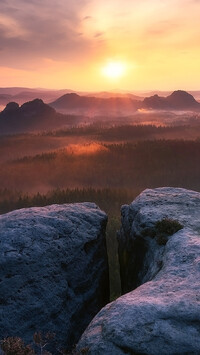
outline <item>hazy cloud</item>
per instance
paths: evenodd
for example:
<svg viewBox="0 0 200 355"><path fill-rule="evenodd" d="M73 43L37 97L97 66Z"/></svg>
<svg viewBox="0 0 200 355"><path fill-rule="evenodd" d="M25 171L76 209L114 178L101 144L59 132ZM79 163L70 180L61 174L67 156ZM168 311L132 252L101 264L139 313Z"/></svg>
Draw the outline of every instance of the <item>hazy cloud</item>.
<svg viewBox="0 0 200 355"><path fill-rule="evenodd" d="M94 36L96 38L100 37L104 35L104 32L96 32Z"/></svg>
<svg viewBox="0 0 200 355"><path fill-rule="evenodd" d="M55 0L0 0L0 48L1 52L0 63L2 65L7 64L18 65L18 57L21 61L24 56L23 67L25 60L29 61L32 57L47 57L60 60L67 60L72 57L76 56L77 52L88 51L90 44L88 39L82 37L81 24L83 20L82 14L82 10L89 0L79 0L73 1L59 0L55 2ZM15 56L10 56L15 52Z"/></svg>
<svg viewBox="0 0 200 355"><path fill-rule="evenodd" d="M92 19L92 16L86 16L82 19L84 20L88 20Z"/></svg>
<svg viewBox="0 0 200 355"><path fill-rule="evenodd" d="M91 52L98 53L99 40L105 35L105 42L108 37L111 45L121 37L122 46L129 36L133 36L136 43L140 36L145 40L145 36L156 39L163 36L168 36L174 31L178 30L179 21L177 19L183 11L183 8L179 6L182 1L185 3L200 3L200 0L152 0L150 3L149 0L126 0L126 7L123 0L76 0L74 1L68 0L0 0L0 65L5 65L17 68L34 68L35 63L39 62L40 58L47 58L57 61L74 61L88 57L91 58ZM181 21L185 24L186 20L182 17ZM162 21L167 17L168 21ZM170 10L173 5L173 12Z"/></svg>
<svg viewBox="0 0 200 355"><path fill-rule="evenodd" d="M150 26L146 29L146 35L155 36L164 36L169 35L180 28L181 28L180 24L176 23L175 23L172 21L159 21L155 22Z"/></svg>
<svg viewBox="0 0 200 355"><path fill-rule="evenodd" d="M11 83L16 85L31 85L51 87L62 85L63 88L66 81L70 83L85 87L88 82L95 87L97 82L102 82L102 89L106 81L101 72L101 68L107 60L121 60L127 62L128 71L135 75L123 80L130 80L130 87L134 83L139 86L144 85L149 88L156 78L163 78L161 83L171 80L171 74L176 65L177 69L174 75L179 75L181 82L186 72L191 81L199 82L199 39L200 32L199 19L199 11L200 0L73 0L0 0L0 59L1 81L8 85L8 76Z"/></svg>

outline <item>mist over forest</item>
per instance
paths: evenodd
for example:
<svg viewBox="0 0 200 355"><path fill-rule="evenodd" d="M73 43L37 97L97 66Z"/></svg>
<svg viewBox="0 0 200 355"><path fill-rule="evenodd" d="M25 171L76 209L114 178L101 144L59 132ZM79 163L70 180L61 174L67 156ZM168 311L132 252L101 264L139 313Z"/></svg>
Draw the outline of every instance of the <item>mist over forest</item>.
<svg viewBox="0 0 200 355"><path fill-rule="evenodd" d="M64 116L40 101L32 101L21 108L16 105L9 106L1 118L8 121L7 127L4 121L0 135L0 213L5 213L12 210L26 207L89 201L94 202L108 214L107 241L110 269L111 300L116 298L120 293L119 268L118 264L116 232L120 225L120 207L131 202L138 194L147 188L152 188L164 186L181 187L200 191L200 117L198 111L140 109L132 115L109 116L109 109L104 116ZM20 133L18 122L20 121L21 131ZM10 126L14 120L16 125Z"/></svg>

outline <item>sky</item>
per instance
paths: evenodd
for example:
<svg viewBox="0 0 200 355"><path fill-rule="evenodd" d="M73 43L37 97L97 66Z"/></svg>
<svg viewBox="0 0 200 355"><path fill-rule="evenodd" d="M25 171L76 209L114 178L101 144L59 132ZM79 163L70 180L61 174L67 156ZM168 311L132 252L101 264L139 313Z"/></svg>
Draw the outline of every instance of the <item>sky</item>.
<svg viewBox="0 0 200 355"><path fill-rule="evenodd" d="M111 90L115 89L132 91L143 90L173 90L177 89L200 90L200 0L36 0L0 0L0 87L19 86L94 91Z"/></svg>

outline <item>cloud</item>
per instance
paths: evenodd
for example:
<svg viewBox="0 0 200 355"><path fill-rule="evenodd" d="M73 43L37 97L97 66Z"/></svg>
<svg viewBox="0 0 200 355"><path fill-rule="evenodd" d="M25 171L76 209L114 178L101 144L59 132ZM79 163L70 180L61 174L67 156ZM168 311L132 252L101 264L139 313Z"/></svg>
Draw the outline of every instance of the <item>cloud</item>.
<svg viewBox="0 0 200 355"><path fill-rule="evenodd" d="M176 31L182 29L182 26L178 23L174 22L174 20L170 21L171 20L162 20L164 21L159 21L155 22L145 29L145 34L152 37L159 37L159 36L163 38L164 36L168 36L172 34Z"/></svg>
<svg viewBox="0 0 200 355"><path fill-rule="evenodd" d="M94 36L96 38L100 37L104 35L104 32L96 32Z"/></svg>
<svg viewBox="0 0 200 355"><path fill-rule="evenodd" d="M84 20L88 20L92 19L92 16L86 16L82 19Z"/></svg>
<svg viewBox="0 0 200 355"><path fill-rule="evenodd" d="M90 41L82 35L80 37L83 19L82 12L89 0L77 0L73 2L70 0L42 0L1 0L0 5L0 49L1 53L0 60L0 65L13 65L11 66L25 65L29 66L29 62L33 61L33 58L49 57L55 60L70 60L76 57L78 53L83 53L90 50Z"/></svg>
<svg viewBox="0 0 200 355"><path fill-rule="evenodd" d="M125 0L28 0L0 0L0 65L1 73L5 72L10 81L18 85L27 85L28 80L34 85L51 87L60 85L65 86L65 81L73 84L72 88L81 82L83 88L89 81L95 86L95 81L101 81L100 74L100 68L107 59L112 59L122 60L136 64L137 70L134 70L134 78L130 78L130 82L141 84L141 78L145 78L147 87L151 77L156 77L160 65L160 78L165 74L167 78L174 67L174 61L179 61L177 66L178 70L181 62L182 68L189 62L192 69L198 72L199 58L199 10L200 0ZM8 76L8 68L11 68L12 76ZM183 56L183 51L189 54ZM155 66L157 72L153 72ZM8 85L4 77L5 85ZM194 77L197 82L196 73Z"/></svg>

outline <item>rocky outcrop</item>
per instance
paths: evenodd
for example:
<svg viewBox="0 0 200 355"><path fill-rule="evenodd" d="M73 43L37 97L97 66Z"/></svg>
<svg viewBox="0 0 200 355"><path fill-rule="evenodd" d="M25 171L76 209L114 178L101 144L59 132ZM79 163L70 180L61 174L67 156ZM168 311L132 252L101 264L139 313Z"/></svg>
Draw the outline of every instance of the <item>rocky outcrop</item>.
<svg viewBox="0 0 200 355"><path fill-rule="evenodd" d="M143 104L145 108L151 109L162 110L193 110L198 111L200 110L200 106L199 102L197 102L193 96L185 91L181 90L176 90L178 91L175 91L170 95L166 97L161 97L156 94L152 96L148 97L147 97L143 100Z"/></svg>
<svg viewBox="0 0 200 355"><path fill-rule="evenodd" d="M36 99L32 101L27 102L20 106L16 102L12 102L8 103L4 110L0 114L0 135L21 133L28 132L34 132L36 131L56 129L70 125L75 123L80 119L68 115L68 116L57 113L53 108L46 104L40 99Z"/></svg>
<svg viewBox="0 0 200 355"><path fill-rule="evenodd" d="M12 113L12 111L17 111L19 108L19 104L15 102L9 102L6 106L4 110L4 114L6 112Z"/></svg>
<svg viewBox="0 0 200 355"><path fill-rule="evenodd" d="M199 292L200 266L200 193L183 189L169 188L159 188L152 190L146 190L129 206L122 206L122 225L119 237L119 250L121 266L122 285L125 292L131 289L136 288L103 308L90 324L79 342L77 349L81 354L82 349L87 349L88 354L102 355L111 354L149 354L153 355L188 354L200 354L200 296Z"/></svg>
<svg viewBox="0 0 200 355"><path fill-rule="evenodd" d="M108 267L105 240L106 215L95 204L89 203L54 205L41 208L35 208L23 209L0 216L0 335L0 339L9 336L19 336L28 343L32 342L34 332L38 331L55 333L55 341L53 353L57 354L55 349L69 347L77 341L84 330L94 316L109 301Z"/></svg>

